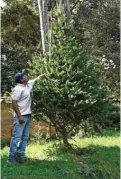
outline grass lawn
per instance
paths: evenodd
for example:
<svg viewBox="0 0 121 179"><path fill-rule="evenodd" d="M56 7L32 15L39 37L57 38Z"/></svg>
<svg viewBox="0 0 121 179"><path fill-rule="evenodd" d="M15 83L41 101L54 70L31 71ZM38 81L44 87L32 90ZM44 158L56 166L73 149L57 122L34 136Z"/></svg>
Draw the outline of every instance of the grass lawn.
<svg viewBox="0 0 121 179"><path fill-rule="evenodd" d="M26 151L27 155L30 159L25 163L18 166L13 166L6 163L7 159L9 147L2 148L1 153L1 171L2 179L92 179L90 178L97 179L120 179L120 163L119 132L112 133L108 132L101 136L96 136L88 138L70 140L70 142L77 146L81 148L80 152L78 154L74 152L65 152L61 150L55 151L55 144L52 142L41 144L34 144L30 143L27 147Z"/></svg>

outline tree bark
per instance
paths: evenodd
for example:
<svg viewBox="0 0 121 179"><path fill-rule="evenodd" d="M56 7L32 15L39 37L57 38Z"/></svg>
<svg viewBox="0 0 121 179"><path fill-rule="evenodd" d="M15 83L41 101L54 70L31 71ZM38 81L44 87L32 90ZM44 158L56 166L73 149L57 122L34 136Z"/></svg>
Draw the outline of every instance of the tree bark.
<svg viewBox="0 0 121 179"><path fill-rule="evenodd" d="M43 0L42 8L43 18L44 31L45 39L45 51L48 52L49 50L48 36L49 27L49 23L48 10L48 0Z"/></svg>
<svg viewBox="0 0 121 179"><path fill-rule="evenodd" d="M40 16L40 29L41 35L42 45L42 49L44 53L45 51L45 39L44 28L43 19L42 6L42 0L38 0L39 16Z"/></svg>
<svg viewBox="0 0 121 179"><path fill-rule="evenodd" d="M48 8L47 3L48 5L48 0L38 0L39 15L40 17L40 30L41 34L42 46L43 52L47 52L49 50L48 43L48 37L47 39L48 35L49 25L48 12Z"/></svg>
<svg viewBox="0 0 121 179"><path fill-rule="evenodd" d="M48 42L49 50L49 61L51 58L51 47L52 35L52 22L50 22L49 33L49 38L48 40L49 44ZM52 18L52 14L51 12L51 16Z"/></svg>
<svg viewBox="0 0 121 179"><path fill-rule="evenodd" d="M62 135L63 142L64 146L68 149L72 149L72 147L70 143L68 141L68 134L65 128L63 127L61 135Z"/></svg>
<svg viewBox="0 0 121 179"><path fill-rule="evenodd" d="M70 22L72 20L71 15L70 8L70 4L69 0L65 0L64 2L65 8L65 12L68 19Z"/></svg>
<svg viewBox="0 0 121 179"><path fill-rule="evenodd" d="M58 8L62 7L62 0L56 0L57 6Z"/></svg>

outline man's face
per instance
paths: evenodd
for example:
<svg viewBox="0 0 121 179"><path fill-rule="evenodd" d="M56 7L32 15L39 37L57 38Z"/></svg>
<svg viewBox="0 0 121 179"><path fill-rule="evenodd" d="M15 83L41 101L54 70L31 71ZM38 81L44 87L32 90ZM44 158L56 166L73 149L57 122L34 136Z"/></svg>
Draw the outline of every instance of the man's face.
<svg viewBox="0 0 121 179"><path fill-rule="evenodd" d="M27 83L29 80L30 79L26 76L28 75L24 75L21 79L21 83Z"/></svg>

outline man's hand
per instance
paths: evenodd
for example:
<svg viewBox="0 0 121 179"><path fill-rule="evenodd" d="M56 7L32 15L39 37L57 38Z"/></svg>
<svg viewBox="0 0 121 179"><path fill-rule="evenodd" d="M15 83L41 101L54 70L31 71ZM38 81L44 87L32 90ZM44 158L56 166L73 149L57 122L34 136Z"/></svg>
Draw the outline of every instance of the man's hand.
<svg viewBox="0 0 121 179"><path fill-rule="evenodd" d="M40 75L34 79L33 78L34 81L39 80L43 80L46 76L46 74L42 74Z"/></svg>
<svg viewBox="0 0 121 179"><path fill-rule="evenodd" d="M24 119L24 117L23 116L19 116L19 123L22 124L25 122Z"/></svg>
<svg viewBox="0 0 121 179"><path fill-rule="evenodd" d="M43 80L46 76L46 74L42 74L38 76L37 79Z"/></svg>
<svg viewBox="0 0 121 179"><path fill-rule="evenodd" d="M19 109L15 100L12 100L12 103L13 109L18 117L19 123L22 124L25 122L24 119L24 118L21 114Z"/></svg>

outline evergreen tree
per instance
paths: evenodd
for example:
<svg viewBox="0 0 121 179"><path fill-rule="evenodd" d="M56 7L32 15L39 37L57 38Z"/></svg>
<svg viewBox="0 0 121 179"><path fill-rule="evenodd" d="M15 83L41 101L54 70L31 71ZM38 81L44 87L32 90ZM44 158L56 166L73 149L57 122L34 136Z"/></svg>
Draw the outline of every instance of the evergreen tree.
<svg viewBox="0 0 121 179"><path fill-rule="evenodd" d="M97 59L92 59L86 51L78 39L76 35L72 24L68 22L60 12L59 11L59 16L56 11L54 15L56 20L53 24L52 51L51 58L48 57L48 55L42 60L39 56L33 57L33 62L29 64L31 68L30 73L31 77L41 73L47 73L47 79L42 82L38 82L35 87L34 96L33 108L36 118L44 117L48 117L54 125L56 129L58 134L62 137L63 143L67 146L71 146L68 142L68 135L73 129L84 121L89 120L94 123L101 123L105 112L105 107L108 104L106 98L106 91L100 87L100 83L99 79L100 75L100 70L101 62Z"/></svg>

